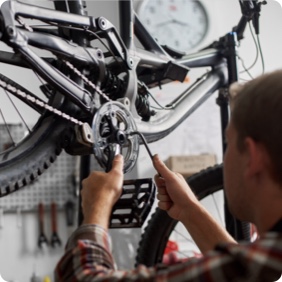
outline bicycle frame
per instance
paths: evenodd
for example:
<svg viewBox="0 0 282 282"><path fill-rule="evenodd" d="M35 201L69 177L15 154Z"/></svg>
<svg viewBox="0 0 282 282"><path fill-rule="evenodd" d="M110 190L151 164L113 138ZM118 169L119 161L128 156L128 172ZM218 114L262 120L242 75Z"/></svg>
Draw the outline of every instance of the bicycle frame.
<svg viewBox="0 0 282 282"><path fill-rule="evenodd" d="M127 64L132 77L136 67L130 65L129 61L132 60L131 53L135 53L134 57L138 59L138 67L149 65L162 71L166 68L169 62L173 62L178 66L186 66L190 68L197 67L212 67L212 70L203 75L200 79L181 94L173 101L168 105L174 108L156 115L148 122L142 121L136 116L137 130L144 134L148 142L156 141L167 135L174 129L184 120L216 90L222 86L227 85L228 79L226 59L221 56L219 51L215 49L205 50L192 54L190 54L180 59L174 59L165 52L150 35L145 29L135 14L133 14L131 6L131 1L120 1L121 8L120 11L124 26L129 26L131 20L135 17L135 26L136 36L140 42L144 44L147 50L136 50L132 41L133 35L129 33L131 30L124 31L126 28L120 28L123 32L120 37L112 24L105 19L101 18L96 19L92 17L70 14L63 12L50 10L12 1L4 3L2 8L6 26L13 35L12 45L27 59L29 64L48 82L53 85L69 98L83 110L90 111L91 102L88 98L89 96L86 90L81 88L66 76L59 72L49 64L47 59L40 58L27 46L21 43L24 41L31 45L54 52L60 53L68 57L75 57L92 65L95 57L95 62L102 74L104 67L102 61L93 51L93 48L88 48L86 53L85 47L73 46L60 38L44 34L35 33L25 30L18 30L15 25L15 15L47 21L52 21L58 23L65 23L83 27L97 33L101 30L98 25L103 20L104 24L108 26L107 31L108 39L114 44L116 51ZM11 64L24 65L18 58L10 58L5 54L0 56L0 61ZM133 106L136 90L134 85L129 85L125 96L129 97Z"/></svg>
<svg viewBox="0 0 282 282"><path fill-rule="evenodd" d="M85 113L93 114L93 102L90 98L91 94L51 65L53 59L47 58L42 58L33 52L29 45L48 50L61 55L67 58L74 59L85 65L95 66L99 71L98 81L102 81L105 75L105 68L104 57L101 50L71 43L59 37L36 30L31 30L27 27L23 28L17 28L15 19L17 16L53 22L59 25L69 25L102 35L107 39L114 53L121 58L123 67L127 70L129 81L123 97L130 99L130 108L136 123L137 130L143 134L148 142L154 142L166 136L176 128L217 90L221 89L218 101L221 108L221 117L222 131L224 131L228 122L228 105L226 93L228 86L238 78L236 51L237 45L236 33L232 32L224 37L224 46L217 48L212 47L184 56L173 56L156 42L142 24L133 10L131 0L119 0L121 21L120 26L120 36L110 21L102 17L98 18L84 15L81 0L76 1L69 1L77 14L73 14L34 6L14 1L8 1L3 4L1 9L3 15L6 33L9 38L3 38L5 42L19 52L24 59L7 52L0 52L0 62L34 69L51 85L75 104ZM173 80L183 80L188 72L189 68L198 68L201 67L210 67L211 69L190 86L168 105L172 109L164 111L159 111L147 121L141 120L136 111L135 106L138 80L144 81L148 88L153 87L161 83L167 83ZM141 74L137 75L140 68L148 68L156 70L157 78L147 77ZM138 49L133 42L135 35L145 49ZM59 1L54 1L56 5L64 5ZM222 137L223 150L225 147L224 137ZM134 35L132 28L134 24Z"/></svg>

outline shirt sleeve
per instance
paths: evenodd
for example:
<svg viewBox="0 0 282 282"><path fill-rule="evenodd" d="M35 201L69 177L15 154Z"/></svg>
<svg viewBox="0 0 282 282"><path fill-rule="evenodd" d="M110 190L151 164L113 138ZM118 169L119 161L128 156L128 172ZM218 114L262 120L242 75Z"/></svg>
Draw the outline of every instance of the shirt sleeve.
<svg viewBox="0 0 282 282"><path fill-rule="evenodd" d="M55 277L56 281L83 281L83 277L90 275L94 277L106 271L115 269L114 259L113 258L110 251L110 238L108 232L98 225L81 225L71 236L68 241L66 246L64 255L58 264L55 271Z"/></svg>
<svg viewBox="0 0 282 282"><path fill-rule="evenodd" d="M282 265L282 258L281 239L278 243L279 249L275 238L253 244L244 245L230 244L221 245L201 258L193 258L170 265L160 264L154 267L149 268L142 265L132 270L116 270L115 263L110 251L110 238L106 230L99 226L95 225L82 225L73 234L70 238L67 244L65 253L55 269L55 281L60 282L101 281L181 281L192 282L200 281L213 282L217 281L226 282L230 282L236 277L237 281L277 281L273 278L280 277Z"/></svg>

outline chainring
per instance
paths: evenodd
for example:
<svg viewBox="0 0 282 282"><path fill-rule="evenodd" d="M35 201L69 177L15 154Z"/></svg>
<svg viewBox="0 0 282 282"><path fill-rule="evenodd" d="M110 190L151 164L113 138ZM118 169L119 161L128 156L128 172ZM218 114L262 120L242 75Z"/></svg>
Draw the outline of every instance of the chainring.
<svg viewBox="0 0 282 282"><path fill-rule="evenodd" d="M115 155L119 153L124 156L124 173L129 172L135 166L139 152L139 141L136 135L129 134L137 130L136 125L131 113L126 106L119 102L112 101L106 103L100 107L93 117L92 128L94 140L94 144L93 147L95 156L100 165L108 172L111 168L112 161Z"/></svg>

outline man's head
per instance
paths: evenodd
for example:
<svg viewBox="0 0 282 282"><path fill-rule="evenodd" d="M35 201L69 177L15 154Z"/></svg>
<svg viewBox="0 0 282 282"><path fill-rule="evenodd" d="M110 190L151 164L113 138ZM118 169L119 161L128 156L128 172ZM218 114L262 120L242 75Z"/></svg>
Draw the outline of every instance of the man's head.
<svg viewBox="0 0 282 282"><path fill-rule="evenodd" d="M263 183L275 183L276 186L282 187L282 125L281 121L282 113L282 71L277 71L259 77L244 85L238 92L233 102L231 114L231 121L226 133L228 144L224 162L224 174L226 191L231 207L232 212L240 219L249 220L254 216L250 214L256 209L253 205L257 205L263 201L263 195L271 189L258 187Z"/></svg>
<svg viewBox="0 0 282 282"><path fill-rule="evenodd" d="M250 137L264 146L268 153L271 159L273 176L276 180L282 184L282 103L282 69L259 77L246 84L239 92L234 101L234 107L232 111L232 122L238 134L238 148L241 152L245 149L244 141L246 137Z"/></svg>

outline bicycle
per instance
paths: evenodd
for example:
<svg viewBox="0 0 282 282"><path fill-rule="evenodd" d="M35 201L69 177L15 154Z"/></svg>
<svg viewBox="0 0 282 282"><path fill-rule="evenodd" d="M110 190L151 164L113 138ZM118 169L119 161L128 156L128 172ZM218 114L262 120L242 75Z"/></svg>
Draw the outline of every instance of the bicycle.
<svg viewBox="0 0 282 282"><path fill-rule="evenodd" d="M0 87L18 100L37 114L38 120L31 130L27 125L28 134L17 143L14 139L0 155L0 192L3 197L33 182L53 163L62 150L72 155L88 156L93 153L103 169L109 170L112 158L117 153L121 152L125 158L124 173L129 172L135 165L138 157L139 145L157 141L169 134L213 93L219 89L218 103L220 107L222 133L228 122L228 86L238 80L237 55L237 43L241 40L247 23L253 19L257 26L262 2L240 0L242 15L239 23L233 31L222 37L206 48L192 54L186 54L173 50L166 46L160 46L144 27L133 10L132 1L120 1L120 17L122 21L119 34L114 26L104 17L95 18L86 15L86 8L80 0L74 1L54 1L54 10L14 1L7 1L1 7L1 40L14 50L0 52L0 62L33 71L39 78L41 96L35 94L3 75L0 75ZM116 209L132 206L130 214L113 216L112 224L116 227L125 227L140 226L146 218L153 203L154 188L151 180L136 180L125 183L131 187L125 191L133 194L132 198L119 201ZM169 234L174 230L176 222L168 217L165 213L158 210L145 232L137 256L137 263L151 265L162 260ZM212 68L164 108L154 109L150 106L150 88L176 80L183 81L190 68L209 67ZM215 192L223 189L222 166L216 166L200 173L187 180L200 200ZM226 228L237 240L250 238L245 224L235 221L225 208ZM134 33L144 49L137 49L134 43L131 27L134 23ZM48 56L37 54L34 50L48 50ZM41 25L29 24L28 19L39 21ZM138 198L137 205L133 206L132 200ZM226 144L222 135L223 150ZM9 124L4 124L9 133ZM162 230L157 226L161 222ZM140 191L142 197L137 198Z"/></svg>

